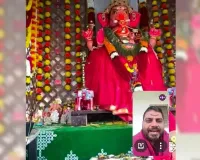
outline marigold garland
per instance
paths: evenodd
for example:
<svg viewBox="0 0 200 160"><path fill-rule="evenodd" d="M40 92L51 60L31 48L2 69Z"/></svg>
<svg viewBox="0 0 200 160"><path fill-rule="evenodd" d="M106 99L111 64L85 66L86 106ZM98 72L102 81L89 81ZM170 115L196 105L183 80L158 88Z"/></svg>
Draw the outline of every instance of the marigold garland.
<svg viewBox="0 0 200 160"><path fill-rule="evenodd" d="M31 57L33 60L32 68L33 66L32 71L34 72L36 68L37 60L38 62L37 56L38 52L37 54L37 45L38 29L38 24L39 20L37 19L39 19L37 15L38 9L37 10L39 2L38 0L35 1L33 1L32 8L32 19L31 34L31 49L30 51Z"/></svg>
<svg viewBox="0 0 200 160"><path fill-rule="evenodd" d="M71 6L71 2L69 1L65 1L65 29L64 27L65 35L65 64L65 90L70 91L71 91L71 84L72 80L71 75L72 77L71 70L72 69L71 62L71 33L70 35L71 31L71 10L70 12Z"/></svg>
<svg viewBox="0 0 200 160"><path fill-rule="evenodd" d="M171 32L171 27L172 29L171 23L169 18L169 14L168 5L169 5L167 0L161 0L162 17L163 25L163 33L164 43L165 51L167 62L167 71L166 76L169 77L169 81L168 86L171 87L175 87L175 60L174 53L175 55L173 44L173 40Z"/></svg>
<svg viewBox="0 0 200 160"><path fill-rule="evenodd" d="M82 64L82 59L80 58L81 40L81 27L80 23L81 19L80 14L80 1L76 0L75 3L75 30L75 40L76 56L76 75L77 89L81 89L82 85L82 79L81 75L82 71L81 68L82 70L81 62Z"/></svg>
<svg viewBox="0 0 200 160"><path fill-rule="evenodd" d="M37 101L38 101L42 100L42 96L41 94L43 91L43 81L44 77L43 72L43 47L42 42L43 44L43 33L42 35L43 31L43 19L42 17L44 9L44 5L42 1L40 1L39 4L38 8L38 12L39 18L38 16L39 21L38 24L37 47L38 59L37 66L36 83L36 97Z"/></svg>
<svg viewBox="0 0 200 160"><path fill-rule="evenodd" d="M160 11L161 11L160 7L160 3L158 2L161 2L157 0L153 0L152 3L152 13L153 27L157 28L155 29L161 29L162 31L161 26L161 21L160 23L161 18ZM164 63L165 62L164 57L163 39L162 37L163 36L157 38L157 39L155 48L154 48L160 61L163 65L164 66ZM163 66L163 79L165 79L165 66L164 68Z"/></svg>
<svg viewBox="0 0 200 160"><path fill-rule="evenodd" d="M51 80L51 72L52 68L51 63L51 58L50 54L51 50L50 44L51 36L51 31L50 31L52 19L51 21L51 4L52 4L50 0L45 0L44 15L44 24L45 26L49 26L48 28L46 27L44 31L44 53L45 51L43 63L44 63L43 69L46 75L50 75L45 77L44 78L44 86L43 88L44 92L50 92L51 90L52 89L50 84Z"/></svg>
<svg viewBox="0 0 200 160"><path fill-rule="evenodd" d="M33 0L28 0L28 5L26 5L26 11L29 11L30 10L32 6Z"/></svg>

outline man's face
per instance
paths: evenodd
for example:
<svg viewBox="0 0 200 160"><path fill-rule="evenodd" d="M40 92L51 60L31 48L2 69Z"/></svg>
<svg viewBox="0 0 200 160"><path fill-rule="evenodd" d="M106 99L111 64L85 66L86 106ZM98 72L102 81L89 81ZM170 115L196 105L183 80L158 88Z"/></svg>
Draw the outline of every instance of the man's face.
<svg viewBox="0 0 200 160"><path fill-rule="evenodd" d="M147 112L146 113L144 117L142 126L142 130L144 134L149 140L154 141L158 140L163 133L164 131L164 120L161 113L160 112L156 112L156 111L151 110Z"/></svg>

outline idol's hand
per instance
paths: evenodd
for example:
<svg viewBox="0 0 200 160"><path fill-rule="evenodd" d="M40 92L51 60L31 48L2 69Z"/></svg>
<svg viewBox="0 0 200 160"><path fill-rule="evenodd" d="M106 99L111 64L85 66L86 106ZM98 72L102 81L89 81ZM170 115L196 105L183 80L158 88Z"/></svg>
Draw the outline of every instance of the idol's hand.
<svg viewBox="0 0 200 160"><path fill-rule="evenodd" d="M92 40L93 36L93 29L89 28L87 30L82 32L82 36L86 39L87 46L90 51L94 50L93 49L93 38Z"/></svg>

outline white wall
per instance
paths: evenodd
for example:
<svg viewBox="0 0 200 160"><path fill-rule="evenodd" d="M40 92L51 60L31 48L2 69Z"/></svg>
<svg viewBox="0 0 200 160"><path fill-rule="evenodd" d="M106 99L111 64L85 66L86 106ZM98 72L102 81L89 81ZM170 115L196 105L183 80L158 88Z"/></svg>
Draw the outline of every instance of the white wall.
<svg viewBox="0 0 200 160"><path fill-rule="evenodd" d="M168 93L166 92L134 92L133 97L133 131L133 135L137 134L142 128L143 113L144 113L147 108L151 105L168 105L169 99ZM166 96L166 99L163 101L160 100L159 97L162 93L163 94ZM169 131L167 130L169 130L167 126L165 129L168 133ZM167 115L167 110L165 112Z"/></svg>

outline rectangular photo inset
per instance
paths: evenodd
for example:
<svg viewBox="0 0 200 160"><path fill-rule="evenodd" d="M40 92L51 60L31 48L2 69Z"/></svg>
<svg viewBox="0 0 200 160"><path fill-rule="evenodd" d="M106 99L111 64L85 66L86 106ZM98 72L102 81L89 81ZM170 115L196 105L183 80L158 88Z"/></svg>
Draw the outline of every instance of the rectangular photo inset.
<svg viewBox="0 0 200 160"><path fill-rule="evenodd" d="M169 156L169 122L168 118L169 112L169 104L168 106L169 101L168 97L169 97L167 92L135 92L134 94L133 105L133 129L132 133L133 147L133 152L134 156L144 157L155 156Z"/></svg>

